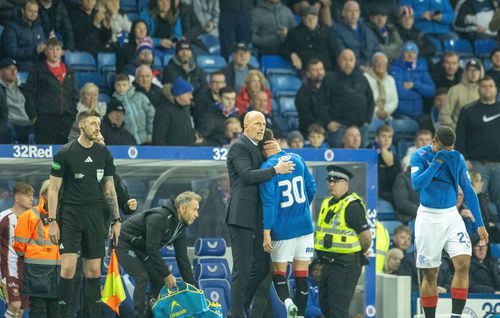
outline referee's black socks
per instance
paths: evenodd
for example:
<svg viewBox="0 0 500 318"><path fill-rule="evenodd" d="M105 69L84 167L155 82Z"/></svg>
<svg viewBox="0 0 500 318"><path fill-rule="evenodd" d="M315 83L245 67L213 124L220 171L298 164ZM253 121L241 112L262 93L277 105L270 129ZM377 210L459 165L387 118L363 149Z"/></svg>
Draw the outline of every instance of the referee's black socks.
<svg viewBox="0 0 500 318"><path fill-rule="evenodd" d="M72 299L73 291L72 293L73 283L73 278L69 279L61 277L59 277L58 290L58 296L59 314L60 318L65 318L70 316L68 310L72 310L70 306L72 303Z"/></svg>
<svg viewBox="0 0 500 318"><path fill-rule="evenodd" d="M85 299L85 304L87 308L88 318L101 318L101 297L100 282L100 278L86 278Z"/></svg>

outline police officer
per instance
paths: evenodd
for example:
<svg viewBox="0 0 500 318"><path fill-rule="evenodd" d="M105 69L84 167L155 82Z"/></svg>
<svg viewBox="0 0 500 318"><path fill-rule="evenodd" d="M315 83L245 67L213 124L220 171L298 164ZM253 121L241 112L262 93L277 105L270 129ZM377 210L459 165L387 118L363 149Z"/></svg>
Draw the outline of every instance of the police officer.
<svg viewBox="0 0 500 318"><path fill-rule="evenodd" d="M333 318L347 318L349 314L349 308L361 271L362 265L366 263L366 258L364 254L369 248L371 244L371 234L368 227L364 205L361 198L355 193L349 192L349 183L353 176L351 172L344 168L334 165L327 166L328 174L327 178L329 191L331 195L322 202L315 239L315 249L323 264L319 289L319 297L321 310L326 317Z"/></svg>

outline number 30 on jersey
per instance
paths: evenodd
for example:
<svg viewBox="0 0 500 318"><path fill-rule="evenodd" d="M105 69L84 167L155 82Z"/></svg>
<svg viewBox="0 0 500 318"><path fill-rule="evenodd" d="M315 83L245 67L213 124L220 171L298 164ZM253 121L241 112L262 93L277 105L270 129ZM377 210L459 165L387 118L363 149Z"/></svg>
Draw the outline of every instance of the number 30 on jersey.
<svg viewBox="0 0 500 318"><path fill-rule="evenodd" d="M285 201L280 203L281 208L286 208L291 206L295 203L300 204L306 202L306 197L304 191L304 181L302 176L297 176L290 180L282 180L278 182L279 189L283 188L281 194Z"/></svg>

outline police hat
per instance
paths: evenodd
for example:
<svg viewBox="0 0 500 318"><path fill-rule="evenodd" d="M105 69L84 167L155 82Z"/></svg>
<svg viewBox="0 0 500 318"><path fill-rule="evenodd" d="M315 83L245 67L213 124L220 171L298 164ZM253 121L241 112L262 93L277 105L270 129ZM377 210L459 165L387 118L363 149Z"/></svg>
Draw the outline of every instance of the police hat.
<svg viewBox="0 0 500 318"><path fill-rule="evenodd" d="M345 180L349 182L353 177L353 174L348 170L342 167L335 165L328 165L327 168L328 174L327 181L330 181Z"/></svg>

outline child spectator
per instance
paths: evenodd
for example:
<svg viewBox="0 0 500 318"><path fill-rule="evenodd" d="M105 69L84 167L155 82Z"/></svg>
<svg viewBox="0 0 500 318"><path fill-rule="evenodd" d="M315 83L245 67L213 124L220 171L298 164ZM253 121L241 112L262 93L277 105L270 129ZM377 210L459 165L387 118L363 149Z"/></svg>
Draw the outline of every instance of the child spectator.
<svg viewBox="0 0 500 318"><path fill-rule="evenodd" d="M227 140L224 142L223 146L228 147L233 144L236 139L236 138L240 136L243 130L242 129L241 123L239 119L234 117L233 117L226 119L224 125L224 133Z"/></svg>
<svg viewBox="0 0 500 318"><path fill-rule="evenodd" d="M500 289L500 275L497 264L493 258L488 255L488 245L481 246L479 242L476 242L473 246L473 255L471 259L469 274L470 283L469 284L469 293L497 293Z"/></svg>
<svg viewBox="0 0 500 318"><path fill-rule="evenodd" d="M130 83L129 77L123 73L116 76L114 87L116 92L112 96L121 101L125 109L125 127L134 137L138 145L147 144L151 143L152 139L154 115L155 115L155 109L144 94L135 91L135 88Z"/></svg>
<svg viewBox="0 0 500 318"><path fill-rule="evenodd" d="M308 148L325 149L329 148L328 143L325 142L326 135L325 134L325 130L321 125L317 124L311 124L308 129L307 140L304 146L304 148Z"/></svg>
<svg viewBox="0 0 500 318"><path fill-rule="evenodd" d="M287 137L287 141L290 148L300 149L304 148L304 138L300 132L298 131L292 131L288 133Z"/></svg>
<svg viewBox="0 0 500 318"><path fill-rule="evenodd" d="M404 252L405 253L407 252L410 246L411 242L411 236L412 238L411 230L408 226L404 225L400 225L395 229L391 248L398 248Z"/></svg>

